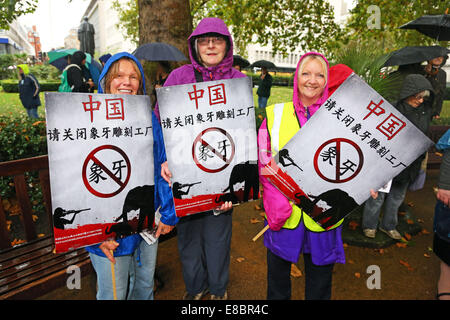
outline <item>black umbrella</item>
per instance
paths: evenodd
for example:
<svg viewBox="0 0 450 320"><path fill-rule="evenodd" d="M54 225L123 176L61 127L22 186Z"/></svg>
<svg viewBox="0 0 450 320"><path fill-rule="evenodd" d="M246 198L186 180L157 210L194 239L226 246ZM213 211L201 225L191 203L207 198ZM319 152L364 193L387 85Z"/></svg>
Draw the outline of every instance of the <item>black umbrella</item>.
<svg viewBox="0 0 450 320"><path fill-rule="evenodd" d="M450 40L450 15L446 14L441 15L425 15L415 20L409 22L399 27L401 29L414 29L438 41L446 41Z"/></svg>
<svg viewBox="0 0 450 320"><path fill-rule="evenodd" d="M385 62L384 66L391 66L412 64L430 60L437 57L443 56L445 57L450 51L449 49L439 46L408 46L401 49L392 52L390 58Z"/></svg>
<svg viewBox="0 0 450 320"><path fill-rule="evenodd" d="M252 68L257 67L263 68L263 67L267 69L274 69L276 68L275 64L269 61L265 60L259 60L253 63L248 67Z"/></svg>
<svg viewBox="0 0 450 320"><path fill-rule="evenodd" d="M239 55L233 55L233 66L237 65L241 67L241 68L245 68L249 66L250 64L250 62L244 58Z"/></svg>
<svg viewBox="0 0 450 320"><path fill-rule="evenodd" d="M134 56L139 59L149 61L181 61L188 60L183 53L173 46L169 44L158 42L153 42L142 45L136 49L133 53Z"/></svg>

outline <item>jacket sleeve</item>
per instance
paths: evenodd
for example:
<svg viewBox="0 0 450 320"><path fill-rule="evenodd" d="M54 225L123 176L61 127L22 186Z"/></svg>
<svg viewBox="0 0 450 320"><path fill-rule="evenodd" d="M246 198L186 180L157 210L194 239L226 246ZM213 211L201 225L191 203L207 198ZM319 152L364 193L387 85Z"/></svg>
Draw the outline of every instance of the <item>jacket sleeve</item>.
<svg viewBox="0 0 450 320"><path fill-rule="evenodd" d="M444 154L440 168L440 172L438 184L439 189L450 190L450 149L447 149Z"/></svg>
<svg viewBox="0 0 450 320"><path fill-rule="evenodd" d="M161 220L164 224L173 226L176 225L179 219L176 215L173 198L172 190L167 182L161 177L161 164L167 160L166 157L165 149L162 131L160 124L154 112L152 112L152 122L154 143L153 147L154 159L154 169L155 191L155 209L160 206Z"/></svg>
<svg viewBox="0 0 450 320"><path fill-rule="evenodd" d="M270 139L267 128L266 120L264 120L258 132L258 145L259 155L258 159L259 175L260 181L263 188L263 202L269 226L271 230L277 231L281 229L285 222L290 216L292 212L292 207L287 198L274 186L273 186L265 176L263 167L271 160L271 151Z"/></svg>

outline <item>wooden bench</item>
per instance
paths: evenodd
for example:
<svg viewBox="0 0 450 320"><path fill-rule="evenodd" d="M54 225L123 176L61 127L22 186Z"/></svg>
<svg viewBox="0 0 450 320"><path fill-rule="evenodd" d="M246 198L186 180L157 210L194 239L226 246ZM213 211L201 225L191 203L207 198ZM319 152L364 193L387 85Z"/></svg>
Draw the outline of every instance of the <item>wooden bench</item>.
<svg viewBox="0 0 450 320"><path fill-rule="evenodd" d="M436 146L432 146L428 151L428 157L427 168L430 169L438 169L440 166L442 159L442 153L438 151L435 147ZM448 129L450 129L450 126L442 125L436 125L430 127L429 133L428 135L431 140L435 143L437 143L439 139L443 136Z"/></svg>
<svg viewBox="0 0 450 320"><path fill-rule="evenodd" d="M0 177L13 177L16 197L21 210L21 220L27 243L15 246L11 245L10 233L8 230L5 211L0 196L0 299L33 299L65 285L69 274L65 273L69 266L76 265L80 268L82 277L93 270L88 253L85 249L79 249L61 254L53 254L54 242L52 233L42 237L38 237L33 220L33 214L25 173L30 172L38 172L39 182L42 192L46 213L51 224L52 214L49 178L48 158L46 155L31 158L0 163ZM51 233L54 228L50 225Z"/></svg>

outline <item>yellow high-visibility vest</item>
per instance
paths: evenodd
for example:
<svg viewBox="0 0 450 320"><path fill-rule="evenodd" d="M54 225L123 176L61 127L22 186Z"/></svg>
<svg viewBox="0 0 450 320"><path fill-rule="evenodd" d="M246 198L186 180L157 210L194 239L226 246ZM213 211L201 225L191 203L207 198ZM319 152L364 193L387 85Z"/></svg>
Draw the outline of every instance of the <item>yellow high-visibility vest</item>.
<svg viewBox="0 0 450 320"><path fill-rule="evenodd" d="M301 125L294 108L293 102L286 103L282 103L269 106L266 108L267 128L270 136L272 156L275 156L284 146L297 132L301 127ZM302 219L304 224L309 231L318 232L328 231L323 228L291 201L292 208L292 212L290 217L286 221L282 228L292 229L296 228ZM328 229L330 230L335 228L342 224L343 219Z"/></svg>

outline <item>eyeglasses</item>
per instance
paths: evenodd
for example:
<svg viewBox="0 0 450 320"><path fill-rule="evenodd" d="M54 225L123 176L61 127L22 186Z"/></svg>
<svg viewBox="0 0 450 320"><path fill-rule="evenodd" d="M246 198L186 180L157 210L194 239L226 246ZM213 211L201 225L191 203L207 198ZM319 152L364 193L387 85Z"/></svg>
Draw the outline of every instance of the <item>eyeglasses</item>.
<svg viewBox="0 0 450 320"><path fill-rule="evenodd" d="M414 98L418 100L422 100L426 97L422 94L417 94L413 96L415 97Z"/></svg>
<svg viewBox="0 0 450 320"><path fill-rule="evenodd" d="M225 43L225 39L221 37L201 37L197 39L197 41L199 45L204 46L209 45L209 44L211 41L213 45L221 45Z"/></svg>

